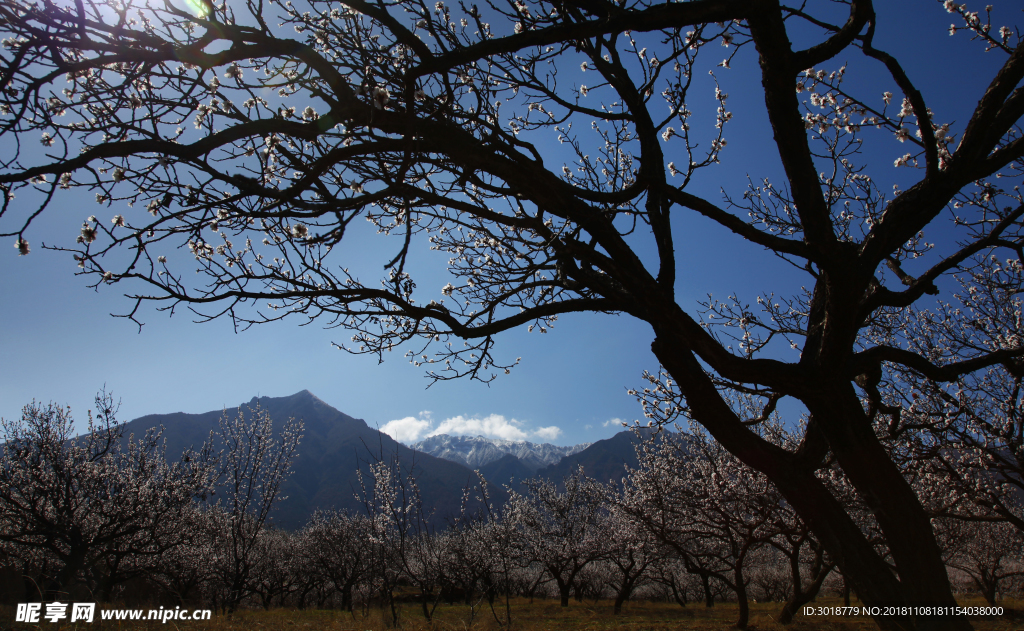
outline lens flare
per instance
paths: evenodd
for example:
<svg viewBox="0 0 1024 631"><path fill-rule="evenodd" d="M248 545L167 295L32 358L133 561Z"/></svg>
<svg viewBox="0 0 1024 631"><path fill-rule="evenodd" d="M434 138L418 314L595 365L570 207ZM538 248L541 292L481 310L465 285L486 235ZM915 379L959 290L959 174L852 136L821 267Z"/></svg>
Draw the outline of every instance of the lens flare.
<svg viewBox="0 0 1024 631"><path fill-rule="evenodd" d="M202 0L186 0L186 2L192 11L199 17L206 17L210 11L210 5Z"/></svg>

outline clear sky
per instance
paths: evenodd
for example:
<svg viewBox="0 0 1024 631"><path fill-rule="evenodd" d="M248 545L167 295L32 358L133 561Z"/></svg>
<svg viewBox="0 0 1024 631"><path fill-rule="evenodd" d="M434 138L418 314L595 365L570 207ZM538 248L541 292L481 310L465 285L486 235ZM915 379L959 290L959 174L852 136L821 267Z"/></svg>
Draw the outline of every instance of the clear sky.
<svg viewBox="0 0 1024 631"><path fill-rule="evenodd" d="M625 389L641 384L641 371L658 369L649 347L653 337L648 326L625 316L593 315L566 316L546 335L516 330L499 338L499 357L523 357L520 368L488 385L466 380L429 385L421 368L411 366L399 351L381 365L369 356L352 356L331 347L331 341L348 341L349 333L286 321L235 333L228 320L196 325L187 310L170 317L149 309L141 333L131 321L109 316L132 308L119 286L97 292L87 289L70 255L44 251L40 244L72 245L82 220L92 213L105 220L126 209L98 206L90 193L61 196L26 235L33 247L30 256L18 257L11 238L0 251L0 414L11 419L32 399L70 404L82 421L96 391L104 386L122 400L121 420L152 413L199 412L235 406L256 396L284 396L306 389L343 412L379 426L403 429L405 440L439 430L569 444L606 438L620 429L618 423L642 417L641 408ZM935 1L909 0L897 3L877 2L879 13L885 12L875 45L896 55L923 93L939 122L952 122L959 132L1003 56L984 52L964 34L950 37L948 28L956 19ZM676 211L674 228L680 265L678 299L689 310L710 291L722 296L737 291L752 302L759 292L790 293L807 281L786 264L701 219ZM729 142L720 166L702 172L711 177L694 183L689 190L719 202L721 186L740 196L749 176L778 176L777 158L765 117L753 47L748 48L729 68L717 72L736 119L725 130ZM870 170L877 180L902 181L892 161L908 149L889 137L869 151L879 166ZM824 67L832 71L848 60L852 68L870 69L873 77L883 76L878 62L865 62L853 50ZM993 11L993 27L1021 22L1012 2L1005 2ZM852 76L849 83L877 96L893 87L890 81L869 85ZM693 98L713 107L713 84L707 77Z"/></svg>

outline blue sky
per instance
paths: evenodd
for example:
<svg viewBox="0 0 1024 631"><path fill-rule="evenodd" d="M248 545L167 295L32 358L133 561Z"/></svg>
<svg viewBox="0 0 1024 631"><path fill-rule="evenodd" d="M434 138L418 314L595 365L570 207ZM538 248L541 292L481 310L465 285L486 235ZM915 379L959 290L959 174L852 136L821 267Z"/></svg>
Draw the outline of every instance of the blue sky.
<svg viewBox="0 0 1024 631"><path fill-rule="evenodd" d="M428 380L398 352L379 366L373 357L349 355L331 347L331 341L347 341L349 333L288 321L261 326L236 334L227 320L198 325L186 310L171 317L148 309L141 332L128 320L109 316L132 308L118 287L97 292L87 289L70 255L44 251L39 244L71 245L82 220L92 213L103 219L123 210L97 206L90 193L60 197L28 234L32 254L20 258L9 242L0 252L0 345L0 417L13 418L32 399L70 404L82 421L96 391L104 386L122 400L122 421L150 413L201 412L238 405L254 396L286 396L306 388L337 409L375 425L404 429L406 437L447 430L567 444L604 439L620 429L617 421L643 417L639 405L625 390L641 383L641 371L658 369L649 347L653 337L649 326L625 316L593 315L564 316L546 336L516 330L500 337L499 356L524 358L519 368L488 386L467 380L439 383L427 389ZM960 130L1002 56L984 53L964 35L947 35L953 18L937 2L922 1L897 3L897 14L883 16L875 45L896 55L938 116ZM680 265L678 298L688 310L709 292L722 296L736 291L752 302L759 292L790 293L808 281L783 262L702 219L676 211L674 228ZM731 68L717 73L735 116L725 132L729 142L721 164L691 186L690 191L720 201L719 187L741 195L747 177L778 176L777 160L765 119L754 50L743 50ZM880 166L870 171L880 181L900 181L909 174L895 171L891 162L907 149L890 138L880 139L870 154ZM864 61L851 50L825 68L833 71L846 60L881 77L880 64ZM994 12L994 27L1020 18L1005 5ZM713 105L712 85L708 78L698 99ZM887 81L867 88L878 96L893 86Z"/></svg>

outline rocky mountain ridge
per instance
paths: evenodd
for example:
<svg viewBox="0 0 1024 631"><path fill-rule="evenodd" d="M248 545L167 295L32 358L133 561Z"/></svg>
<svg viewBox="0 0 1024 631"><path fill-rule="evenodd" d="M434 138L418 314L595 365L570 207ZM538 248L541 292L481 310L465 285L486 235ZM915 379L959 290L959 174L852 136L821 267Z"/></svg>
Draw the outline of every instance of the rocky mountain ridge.
<svg viewBox="0 0 1024 631"><path fill-rule="evenodd" d="M508 455L514 456L528 469L535 471L548 466L556 464L566 457L580 452L591 446L592 442L569 446L557 446L552 444L491 438L480 436L459 436L442 434L430 437L410 446L412 449L475 469L479 469L495 462Z"/></svg>

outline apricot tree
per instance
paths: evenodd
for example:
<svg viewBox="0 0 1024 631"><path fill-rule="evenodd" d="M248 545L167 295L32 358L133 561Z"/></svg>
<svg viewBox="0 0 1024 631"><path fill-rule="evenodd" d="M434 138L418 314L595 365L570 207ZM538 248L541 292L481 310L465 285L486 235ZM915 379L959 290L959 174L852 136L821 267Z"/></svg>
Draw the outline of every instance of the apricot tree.
<svg viewBox="0 0 1024 631"><path fill-rule="evenodd" d="M208 318L229 317L242 326L296 316L348 328L347 351L379 354L402 345L435 378L493 378L517 363L495 353L495 336L516 326L546 331L560 315L575 312L624 313L651 325L654 353L670 376L676 399L720 444L775 483L867 605L949 606L955 604L927 514L873 430L869 401L885 366L901 366L940 384L995 365L1017 365L1024 350L1017 335L935 356L901 342L875 343L868 332L887 317L949 291L950 279L990 255L1017 260L1010 295L1019 288L1022 201L1016 189L1024 146L1017 123L1024 110L1024 52L1016 31L951 0L919 9L950 12L957 30L987 50L991 79L968 116L954 120L931 110L921 87L876 34L881 19L870 0L784 4L776 0L705 0L659 3L642 0L506 0L481 5L414 0L181 2L11 0L1 6L0 124L4 231L21 255L30 253L31 222L67 189L88 189L102 205L135 208L83 223L74 255L94 285L126 285L137 302L189 306ZM676 285L694 272L678 263L679 219L701 216L794 266L808 290L786 298L768 287L758 300L679 304ZM726 131L733 118L728 92L695 79L722 72L745 55L756 56L761 84L747 83L775 145L764 149L765 173L750 183L715 167L728 158ZM815 472L833 458L879 521L895 573ZM344 252L352 239L366 237L355 223L366 221L394 244L383 278L362 278ZM810 419L797 450L785 449L752 430L784 398L805 409ZM415 251L447 254L449 282L424 296ZM899 616L877 620L887 628L968 628L962 618ZM893 192L877 182L893 164L865 145L899 150L895 164L909 181ZM756 397L764 411L744 418L725 395L737 390ZM724 172L724 203L700 195L698 183ZM950 311L951 326L970 326L970 315Z"/></svg>

